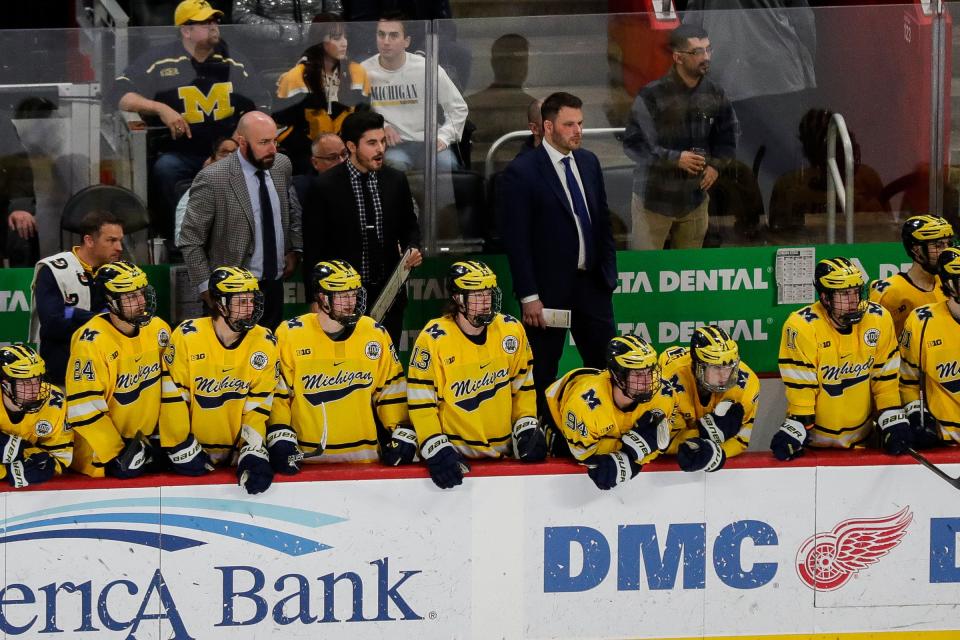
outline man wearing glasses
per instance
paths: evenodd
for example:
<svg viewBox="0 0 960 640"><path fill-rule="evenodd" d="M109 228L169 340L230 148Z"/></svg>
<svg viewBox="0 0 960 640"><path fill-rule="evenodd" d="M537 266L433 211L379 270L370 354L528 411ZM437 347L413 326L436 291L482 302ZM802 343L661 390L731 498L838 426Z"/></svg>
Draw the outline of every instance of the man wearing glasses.
<svg viewBox="0 0 960 640"><path fill-rule="evenodd" d="M722 88L708 78L712 49L707 33L699 26L685 23L671 33L670 42L674 64L664 77L645 86L635 98L624 140L624 150L636 163L632 203L632 249L662 249L669 236L671 248L697 248L702 246L708 223L709 190L717 180L719 170L734 158L739 128L735 113Z"/></svg>
<svg viewBox="0 0 960 640"><path fill-rule="evenodd" d="M150 131L151 154L157 154L151 172L151 201L154 216L153 223L154 231L170 239L173 229L173 214L177 201L176 185L179 181L192 179L202 167L215 140L220 137L230 137L243 113L254 110L256 104L267 104L267 95L258 88L251 65L232 47L229 55L220 35L219 21L223 12L214 9L204 0L183 0L176 8L174 18L179 34L179 40L152 48L132 63L116 80L114 91L120 110L139 113Z"/></svg>
<svg viewBox="0 0 960 640"><path fill-rule="evenodd" d="M341 138L335 133L320 133L311 145L311 155L310 159L311 169L308 173L301 175L294 175L293 181L296 192L301 204L305 203L305 198L311 184L317 176L340 164L350 157L350 154Z"/></svg>

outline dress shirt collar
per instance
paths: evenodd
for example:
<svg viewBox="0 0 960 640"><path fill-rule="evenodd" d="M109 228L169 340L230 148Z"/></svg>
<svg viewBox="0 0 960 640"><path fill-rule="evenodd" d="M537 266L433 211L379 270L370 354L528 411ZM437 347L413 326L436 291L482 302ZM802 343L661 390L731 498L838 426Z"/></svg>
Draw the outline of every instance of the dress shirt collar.
<svg viewBox="0 0 960 640"><path fill-rule="evenodd" d="M240 165L243 173L246 178L249 179L255 178L255 174L259 169L248 160L239 148L235 152L238 156L240 161ZM264 172L269 176L269 169Z"/></svg>
<svg viewBox="0 0 960 640"><path fill-rule="evenodd" d="M547 137L544 137L541 143L550 158L552 164L556 165L560 163L563 158L570 157L572 158L572 152L570 153L564 154L551 145Z"/></svg>

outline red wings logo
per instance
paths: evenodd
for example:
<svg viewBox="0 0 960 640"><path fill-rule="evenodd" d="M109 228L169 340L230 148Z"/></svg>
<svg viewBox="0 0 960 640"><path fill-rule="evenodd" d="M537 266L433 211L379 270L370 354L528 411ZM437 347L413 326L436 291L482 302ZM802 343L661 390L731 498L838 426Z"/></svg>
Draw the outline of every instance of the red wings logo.
<svg viewBox="0 0 960 640"><path fill-rule="evenodd" d="M913 519L908 506L888 517L869 519L851 519L840 522L830 533L817 533L809 538L801 545L796 558L797 572L802 581L811 588L822 591L831 591L840 588L856 573L876 563L900 543Z"/></svg>

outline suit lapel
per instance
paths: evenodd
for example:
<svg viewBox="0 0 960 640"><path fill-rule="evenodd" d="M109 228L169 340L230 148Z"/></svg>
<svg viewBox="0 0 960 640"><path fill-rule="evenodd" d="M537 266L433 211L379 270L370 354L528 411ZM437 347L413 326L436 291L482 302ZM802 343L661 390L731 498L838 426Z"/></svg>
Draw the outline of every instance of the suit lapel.
<svg viewBox="0 0 960 640"><path fill-rule="evenodd" d="M571 215L574 215L563 186L547 152L542 146L546 143L541 143L536 152L538 155L538 162L543 179L545 180L561 203L565 210Z"/></svg>
<svg viewBox="0 0 960 640"><path fill-rule="evenodd" d="M585 201L592 220L596 215L596 207L591 197L592 193L591 187L594 183L594 176L590 171L587 161L582 161L583 155L579 149L572 152L577 165L577 169L579 173L583 187Z"/></svg>
<svg viewBox="0 0 960 640"><path fill-rule="evenodd" d="M232 160L235 166L229 171L230 183L232 187L250 226L251 238L255 233L255 224L250 197L241 164L238 156Z"/></svg>

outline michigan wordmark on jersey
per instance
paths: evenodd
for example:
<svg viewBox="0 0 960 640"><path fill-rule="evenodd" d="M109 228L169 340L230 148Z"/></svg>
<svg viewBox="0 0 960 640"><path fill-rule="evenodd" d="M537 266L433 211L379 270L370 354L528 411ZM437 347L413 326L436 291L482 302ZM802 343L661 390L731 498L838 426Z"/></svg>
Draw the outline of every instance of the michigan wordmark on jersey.
<svg viewBox="0 0 960 640"><path fill-rule="evenodd" d="M232 348L225 348L216 335L211 317L183 321L173 332L168 349L163 358L162 403L160 415L161 446L167 448L182 444L191 433L216 463L224 462L252 438L241 434L252 432L265 442L267 418L270 414L274 391L278 384L280 364L277 355L277 338L267 329L256 325ZM264 442L249 442L257 447Z"/></svg>
<svg viewBox="0 0 960 640"><path fill-rule="evenodd" d="M75 434L73 467L79 471L97 477L103 477L103 466L123 450L125 440L135 437L139 433L148 437L156 431L160 412L161 396L160 384L162 355L168 346L171 334L169 325L155 316L132 337L125 336L111 322L107 313L94 317L74 333L66 376L68 423Z"/></svg>
<svg viewBox="0 0 960 640"><path fill-rule="evenodd" d="M941 436L944 440L960 442L960 343L957 338L960 328L960 323L952 316L946 301L915 309L908 317L901 335L901 354L900 385L901 399L904 405L920 400L921 387L922 383L924 409L935 417L941 429Z"/></svg>
<svg viewBox="0 0 960 640"><path fill-rule="evenodd" d="M518 418L536 416L536 404L532 374L532 357L525 333L519 320L499 313L476 342L465 335L453 319L447 316L429 321L418 337L411 355L408 376L408 400L409 412L420 443L442 432L462 454L468 457L501 457L511 455L511 428Z"/></svg>
<svg viewBox="0 0 960 640"><path fill-rule="evenodd" d="M886 279L873 281L870 288L870 300L879 304L891 313L896 335L900 335L907 318L912 311L918 307L946 300L941 290L939 277L935 275L933 291L926 291L918 287L909 277L906 273L898 273Z"/></svg>
<svg viewBox="0 0 960 640"><path fill-rule="evenodd" d="M269 424L294 426L301 450L306 454L319 448L323 435L325 410L327 434L323 456L306 459L312 462L360 461L371 462L379 460L376 417L385 428L391 431L399 424L409 424L406 380L394 347L385 329L366 315L361 318L346 338L334 340L322 330L317 313L308 313L282 323L277 332L284 389L276 392Z"/></svg>
<svg viewBox="0 0 960 640"><path fill-rule="evenodd" d="M545 395L551 418L563 434L574 457L581 462L592 456L615 452L621 449L621 436L632 428L640 417L648 411L658 412L669 421L671 444L680 433L683 424L678 413L678 395L671 385L664 383L648 403L639 402L625 411L617 407L613 398L613 382L609 371L582 368L572 370L547 388ZM656 450L639 462L643 464L655 459L661 452Z"/></svg>
<svg viewBox="0 0 960 640"><path fill-rule="evenodd" d="M745 410L741 429L735 436L726 440L722 445L727 458L735 456L746 450L749 445L758 405L760 389L759 377L744 363L740 361L736 384L722 393L710 393L703 397L699 393L689 348L677 346L664 350L660 357L663 382L672 386L678 397L678 412L687 430L672 442L670 453L675 453L675 447L688 438L699 436L699 419L712 412L721 401L729 401L739 403Z"/></svg>
<svg viewBox="0 0 960 640"><path fill-rule="evenodd" d="M65 396L57 388L52 388L48 400L36 413L20 413L16 422L5 408L0 407L0 432L20 437L29 442L31 446L25 449L24 456L28 458L38 452L47 452L57 462L56 473L61 473L72 463L74 437L66 422L67 413Z"/></svg>
<svg viewBox="0 0 960 640"><path fill-rule="evenodd" d="M872 413L900 405L898 379L900 360L894 328L889 312L879 305L871 302L862 320L845 333L838 331L829 321L826 310L820 301L791 313L784 324L779 354L779 367L786 393L788 414L815 417L815 425L810 435L810 443L815 446L849 448L865 440L872 432Z"/></svg>

